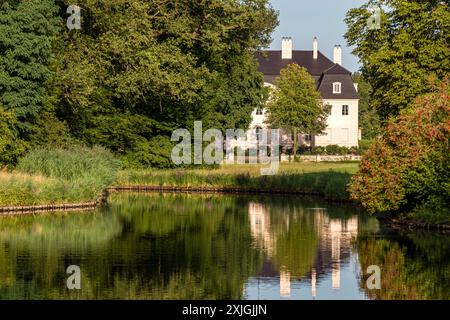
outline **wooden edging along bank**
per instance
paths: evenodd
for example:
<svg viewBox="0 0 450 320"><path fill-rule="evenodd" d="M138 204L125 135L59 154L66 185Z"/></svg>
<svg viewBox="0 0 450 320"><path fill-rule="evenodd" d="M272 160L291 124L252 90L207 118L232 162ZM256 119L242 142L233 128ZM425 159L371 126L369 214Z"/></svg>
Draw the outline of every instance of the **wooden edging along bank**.
<svg viewBox="0 0 450 320"><path fill-rule="evenodd" d="M95 201L89 202L79 203L57 204L38 205L26 206L8 206L0 207L0 216L5 215L24 215L38 213L58 212L71 211L88 210L92 210L102 205L106 202L109 195L108 191L106 189Z"/></svg>
<svg viewBox="0 0 450 320"><path fill-rule="evenodd" d="M108 188L108 191L138 191L144 192L148 191L169 192L180 192L187 193L191 192L196 193L214 193L237 194L281 194L302 195L321 196L322 194L318 193L297 191L281 190L254 189L244 188L218 187L190 186L163 186L147 185L141 186L135 185L137 186L115 186ZM349 202L349 200L339 200L345 202Z"/></svg>
<svg viewBox="0 0 450 320"><path fill-rule="evenodd" d="M345 203L353 203L353 201L346 199L339 199L326 197L324 194L317 192L310 192L282 190L253 189L245 188L216 187L176 186L157 186L153 185L141 186L116 186L108 188L108 191L120 191L143 192L153 192L176 193L199 193L222 194L263 195L291 195L314 196L319 196L325 198L323 199L330 202Z"/></svg>
<svg viewBox="0 0 450 320"><path fill-rule="evenodd" d="M234 194L285 194L294 195L317 196L321 196L321 193L309 193L297 191L275 190L253 189L234 188L224 187L207 187L177 186L163 186L147 185L145 186L116 186L108 187L99 197L96 201L91 202L67 204L56 204L25 206L16 206L0 207L0 215L23 215L28 214L61 211L88 210L95 209L106 202L110 192L117 191L150 192L166 192L189 193L211 193ZM351 202L347 200L339 200L327 199L331 201L346 202Z"/></svg>
<svg viewBox="0 0 450 320"><path fill-rule="evenodd" d="M391 228L403 230L407 229L412 230L418 230L437 231L446 233L450 233L450 225L442 224L433 224L413 221L405 219L392 218L388 218L380 216L376 216L378 220L381 224L385 224Z"/></svg>
<svg viewBox="0 0 450 320"><path fill-rule="evenodd" d="M189 193L211 193L234 194L275 194L315 196L324 196L319 193L309 193L297 191L281 190L250 189L223 187L206 187L184 186L166 186L146 185L142 186L137 185L133 186L115 186L109 187L100 195L96 201L74 204L56 204L29 206L18 206L0 207L0 215L21 215L39 213L62 211L93 210L104 204L107 200L110 192L117 191L150 192L166 192ZM450 232L450 225L443 225L406 221L395 219L387 219L377 215L378 220L382 223L386 224L394 228L409 229L435 230L439 231ZM325 199L328 201L347 203L351 203L351 200L347 200Z"/></svg>

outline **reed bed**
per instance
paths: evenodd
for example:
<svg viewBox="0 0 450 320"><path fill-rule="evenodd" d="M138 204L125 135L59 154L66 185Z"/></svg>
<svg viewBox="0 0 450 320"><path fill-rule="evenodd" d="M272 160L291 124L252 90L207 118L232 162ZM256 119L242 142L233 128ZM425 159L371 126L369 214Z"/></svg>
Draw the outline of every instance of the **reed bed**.
<svg viewBox="0 0 450 320"><path fill-rule="evenodd" d="M143 186L148 185L164 187L176 186L181 187L192 187L233 188L242 190L284 192L289 192L320 195L329 199L347 201L349 197L346 189L351 176L358 168L358 163L296 163L294 164L282 164L278 174L273 176L261 176L259 166L248 165L232 166L225 166L215 169L142 170L126 170L119 172L115 185L124 186Z"/></svg>
<svg viewBox="0 0 450 320"><path fill-rule="evenodd" d="M89 148L76 146L62 149L39 149L32 151L20 160L15 171L0 171L0 206L17 206L66 203L93 201L114 181L116 173L120 168L120 162L113 157L111 153L99 147Z"/></svg>

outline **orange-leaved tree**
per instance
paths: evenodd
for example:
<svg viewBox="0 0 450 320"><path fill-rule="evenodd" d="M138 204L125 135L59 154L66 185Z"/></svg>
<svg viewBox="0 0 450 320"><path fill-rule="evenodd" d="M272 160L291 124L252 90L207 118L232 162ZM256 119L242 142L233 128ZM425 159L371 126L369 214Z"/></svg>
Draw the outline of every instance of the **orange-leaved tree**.
<svg viewBox="0 0 450 320"><path fill-rule="evenodd" d="M359 172L352 179L349 189L352 199L357 200L371 213L405 213L409 216L419 220L438 223L450 223L449 197L450 188L450 78L438 85L433 93L417 98L410 111L406 112L394 121L387 125L385 132L371 147L362 160Z"/></svg>

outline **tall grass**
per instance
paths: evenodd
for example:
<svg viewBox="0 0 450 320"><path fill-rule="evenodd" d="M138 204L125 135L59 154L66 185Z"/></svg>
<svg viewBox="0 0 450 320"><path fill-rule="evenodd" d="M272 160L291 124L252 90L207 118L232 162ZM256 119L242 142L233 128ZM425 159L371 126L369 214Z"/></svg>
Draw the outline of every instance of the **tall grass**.
<svg viewBox="0 0 450 320"><path fill-rule="evenodd" d="M120 167L120 162L114 158L110 152L102 148L71 147L62 149L49 149L43 148L32 151L19 161L16 171L10 172L0 171L0 206L46 204L90 201L96 198L102 190L111 185L146 185L169 186L196 186L226 188L240 188L244 190L283 191L321 195L328 199L339 200L348 200L347 185L352 174L357 171L358 163L306 163L282 164L278 174L274 176L260 176L260 166L249 165L229 166L223 166L217 169L193 169L159 170L152 169L126 170L117 173Z"/></svg>
<svg viewBox="0 0 450 320"><path fill-rule="evenodd" d="M95 199L99 193L113 182L117 172L120 168L120 162L108 151L99 147L90 148L78 146L67 148L60 148L56 149L42 148L33 150L21 159L15 171L11 172L4 171L0 173L0 205L26 205L89 201Z"/></svg>
<svg viewBox="0 0 450 320"><path fill-rule="evenodd" d="M296 164L282 164L278 175L261 177L259 167L250 165L234 166L224 166L218 169L208 170L204 169L156 170L126 170L119 172L115 185L141 185L206 187L229 188L239 188L245 190L252 190L292 192L320 195L333 200L348 200L349 196L346 189L351 176L358 168L358 163L300 163Z"/></svg>

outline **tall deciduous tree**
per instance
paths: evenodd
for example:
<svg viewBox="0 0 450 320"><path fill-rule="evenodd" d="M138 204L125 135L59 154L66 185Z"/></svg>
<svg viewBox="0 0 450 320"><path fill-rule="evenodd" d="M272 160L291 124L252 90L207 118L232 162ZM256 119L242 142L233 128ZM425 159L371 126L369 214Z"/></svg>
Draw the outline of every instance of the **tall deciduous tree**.
<svg viewBox="0 0 450 320"><path fill-rule="evenodd" d="M281 128L294 134L294 158L295 160L298 147L298 133L315 134L321 134L327 125L326 121L330 110L330 106L324 105L320 95L316 89L315 82L306 69L296 64L291 64L286 68L281 71L280 75L275 81L275 88L268 103L268 123L275 128Z"/></svg>
<svg viewBox="0 0 450 320"><path fill-rule="evenodd" d="M149 165L170 164L170 136L173 129L180 128L192 129L195 120L202 120L205 128L246 128L249 124L251 111L262 103L263 79L257 68L253 53L259 48L269 44L271 32L277 24L276 14L266 0L216 0L204 1L182 0L107 0L103 1L87 0L81 4L81 30L65 31L57 47L57 61L54 66L55 74L50 93L59 119L66 121L72 134L78 139L91 144L101 144L126 157L133 164ZM63 8L69 1L60 1Z"/></svg>
<svg viewBox="0 0 450 320"><path fill-rule="evenodd" d="M414 107L400 116L397 121L389 123L383 136L375 142L367 152L361 163L359 172L353 176L349 191L353 199L357 200L372 213L376 212L385 214L406 213L417 220L432 221L436 223L449 223L450 219L449 201L450 197L450 160L449 156L450 142L450 81L446 80L431 94L426 95L417 100Z"/></svg>
<svg viewBox="0 0 450 320"><path fill-rule="evenodd" d="M442 80L450 73L450 0L444 0L370 0L359 8L350 10L347 14L346 21L348 28L346 36L349 45L355 46L353 53L359 57L362 63L362 74L373 88L372 101L383 121L397 116L412 103L416 96L432 91L428 77L432 77ZM372 13L370 9L373 5L382 7L380 29L371 28L367 22Z"/></svg>
<svg viewBox="0 0 450 320"><path fill-rule="evenodd" d="M55 38L60 20L56 14L58 9L53 0L29 1L17 1L1 1L0 6L0 101L6 110L13 112L19 121L17 125L22 136L26 135L33 121L38 114L43 103L44 89L44 82L50 78L51 74L49 67L52 56L52 44Z"/></svg>
<svg viewBox="0 0 450 320"><path fill-rule="evenodd" d="M6 113L1 105L0 106L0 154L4 153L8 146L13 142L14 136L14 126L16 122L15 116L11 113L7 112ZM0 163L1 161L1 156L0 158Z"/></svg>
<svg viewBox="0 0 450 320"><path fill-rule="evenodd" d="M356 73L352 75L353 82L358 84L359 106L359 124L362 129L362 139L373 139L377 137L380 133L380 121L379 116L375 109L371 100L372 89L370 85L363 77L360 73Z"/></svg>

